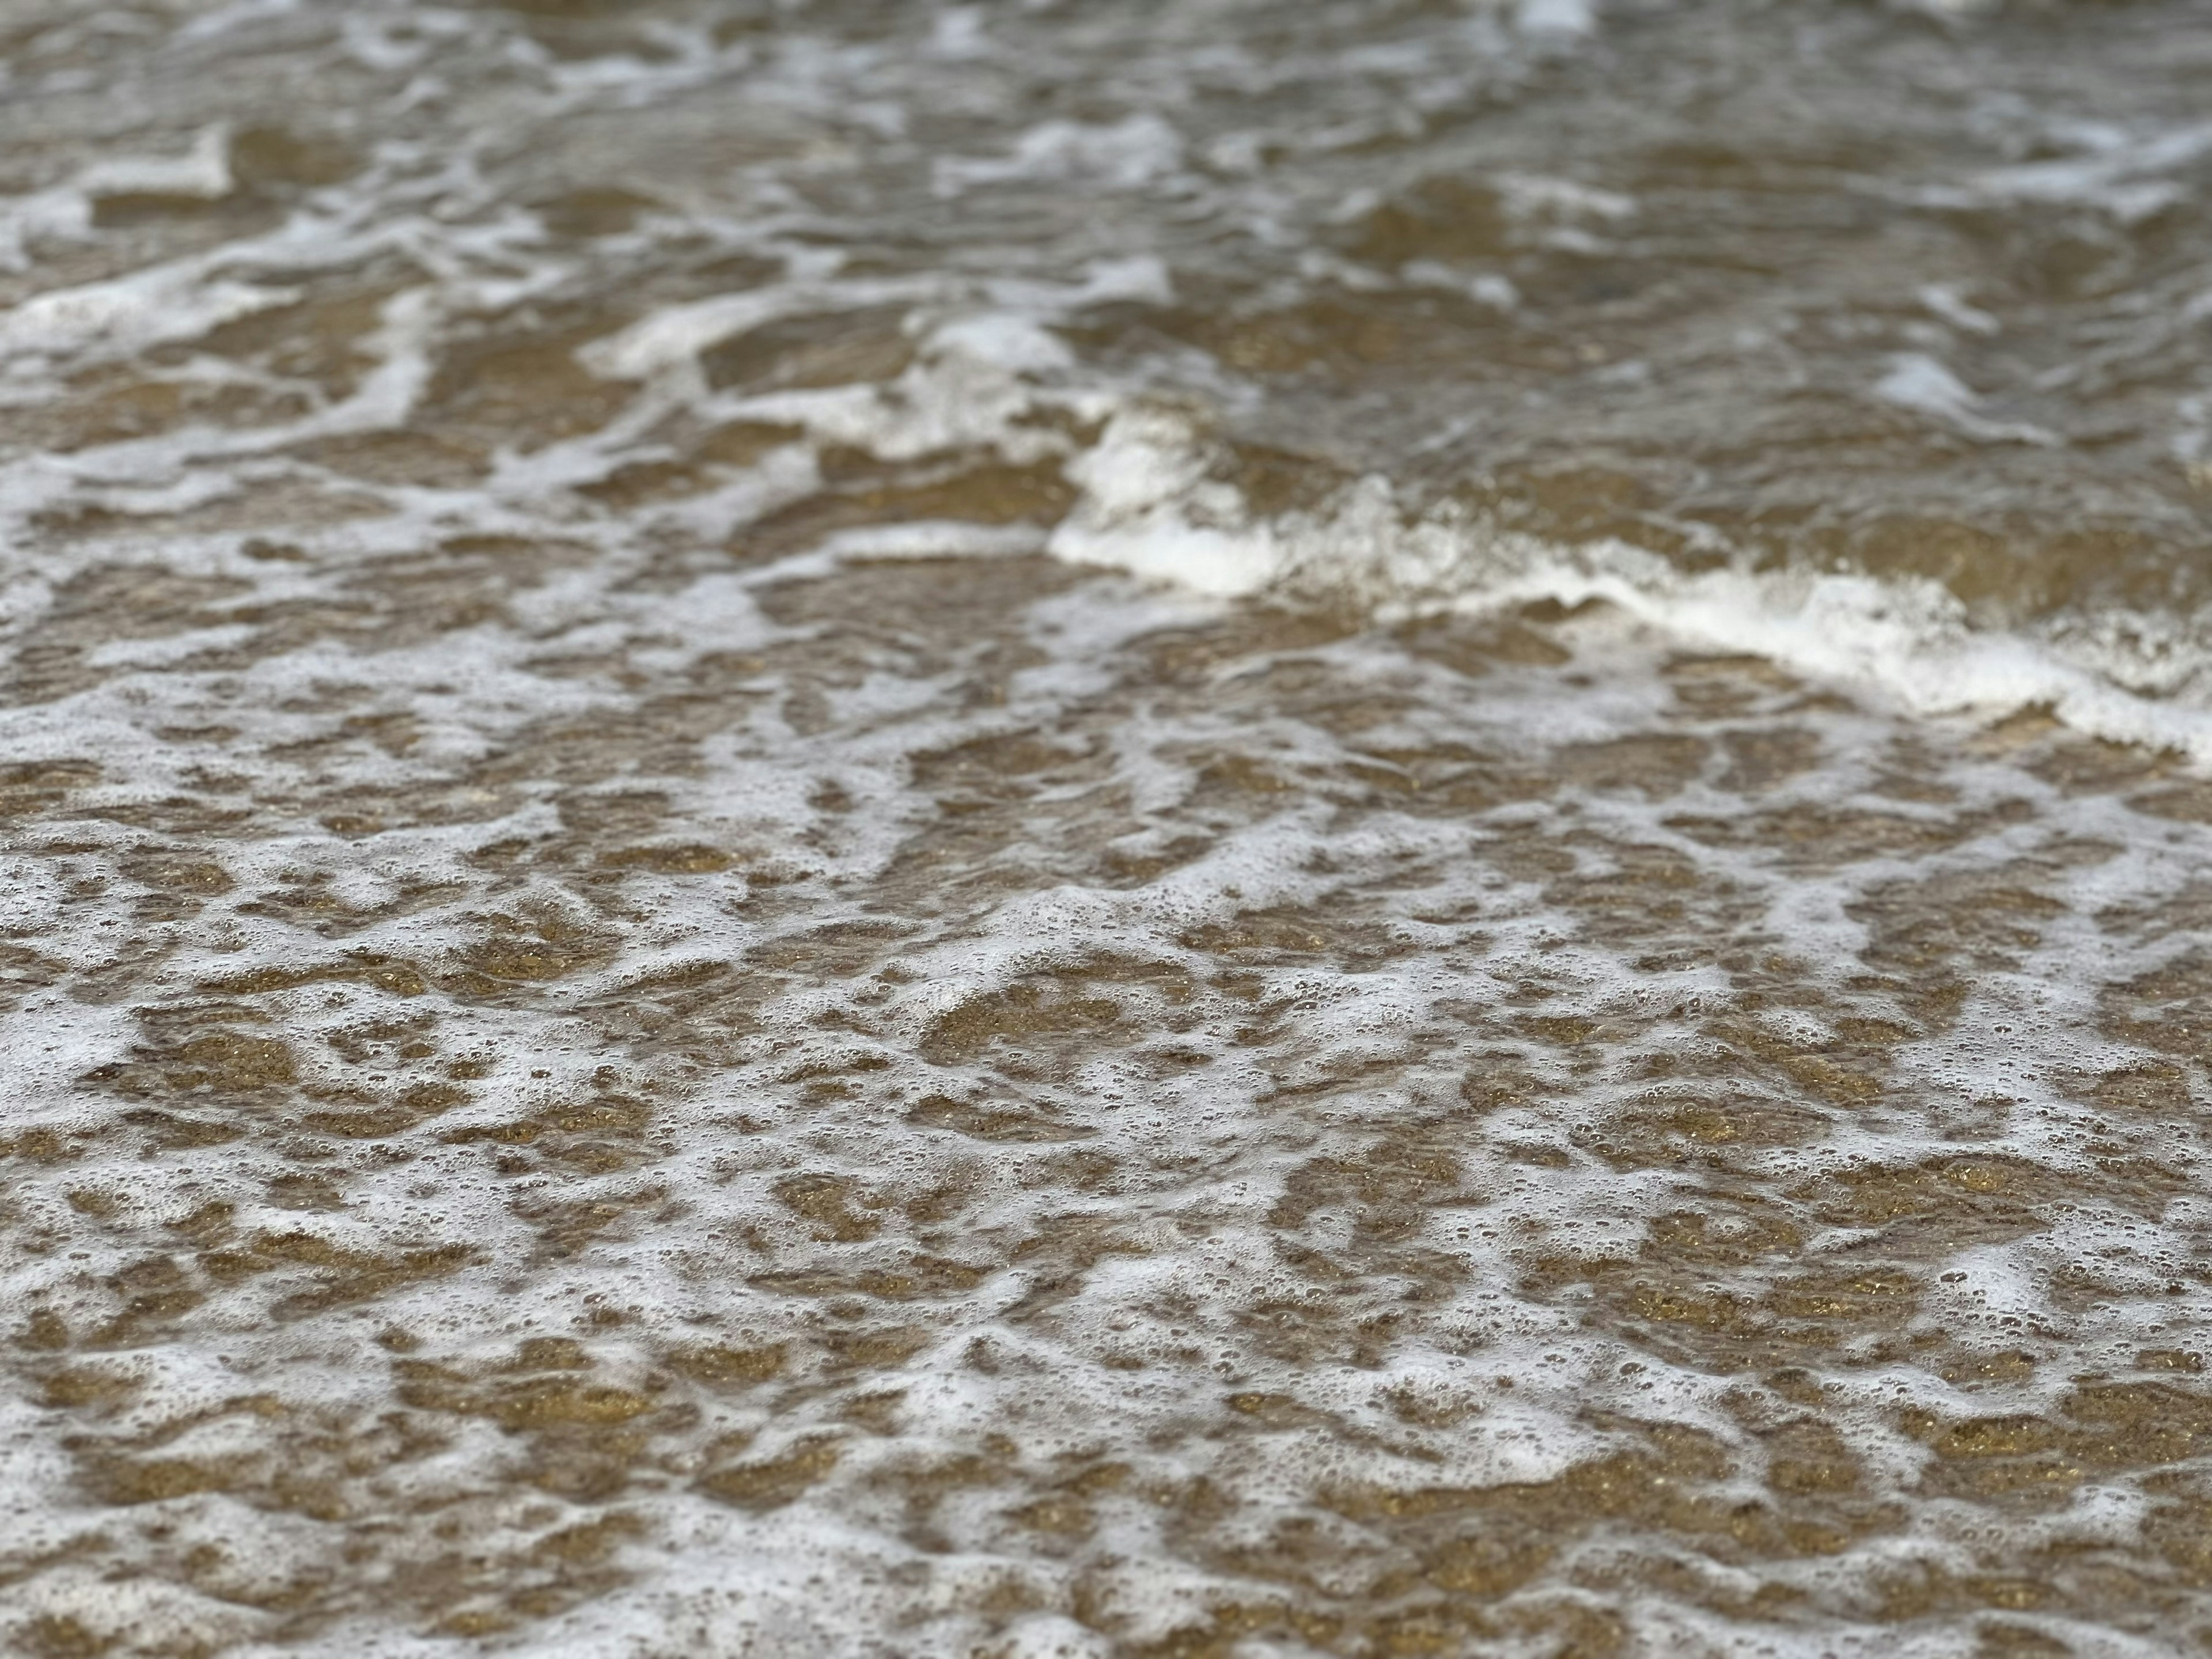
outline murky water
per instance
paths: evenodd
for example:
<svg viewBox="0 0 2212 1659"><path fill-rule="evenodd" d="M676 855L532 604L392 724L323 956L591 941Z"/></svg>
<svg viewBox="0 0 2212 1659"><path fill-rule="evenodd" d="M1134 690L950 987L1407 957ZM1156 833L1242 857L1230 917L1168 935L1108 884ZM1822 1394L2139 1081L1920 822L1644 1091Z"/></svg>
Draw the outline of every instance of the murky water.
<svg viewBox="0 0 2212 1659"><path fill-rule="evenodd" d="M13 0L0 7L0 606L5 1104L0 1110L0 1636L36 1659L101 1655L1065 1656L2163 1655L2212 1647L2212 10L2199 3L1130 3Z"/></svg>

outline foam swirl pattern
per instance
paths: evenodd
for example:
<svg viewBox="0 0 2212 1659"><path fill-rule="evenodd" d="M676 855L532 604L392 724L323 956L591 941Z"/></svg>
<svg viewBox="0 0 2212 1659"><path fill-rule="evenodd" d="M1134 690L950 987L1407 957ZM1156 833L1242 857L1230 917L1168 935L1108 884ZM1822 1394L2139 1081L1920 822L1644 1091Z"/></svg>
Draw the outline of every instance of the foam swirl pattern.
<svg viewBox="0 0 2212 1659"><path fill-rule="evenodd" d="M2159 1656L2212 1646L2212 681L2207 678L2212 23L2192 4L1057 3L15 0L0 18L0 1638L29 1655L1238 1659L1439 1655Z"/></svg>

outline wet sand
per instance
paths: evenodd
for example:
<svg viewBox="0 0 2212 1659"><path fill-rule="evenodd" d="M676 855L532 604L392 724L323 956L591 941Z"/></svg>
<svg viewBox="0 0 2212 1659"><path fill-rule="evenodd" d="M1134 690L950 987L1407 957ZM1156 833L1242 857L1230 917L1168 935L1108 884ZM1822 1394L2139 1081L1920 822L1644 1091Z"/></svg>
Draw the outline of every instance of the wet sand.
<svg viewBox="0 0 2212 1659"><path fill-rule="evenodd" d="M1167 6L1142 19L1066 9L532 4L477 9L27 5L11 14L0 465L6 1104L0 1108L0 1635L29 1655L1173 1656L2174 1654L2212 1644L2212 1202L2198 1149L2212 1051L2212 725L2199 701L2201 153L2187 109L2212 37L2190 8L1719 9Z"/></svg>

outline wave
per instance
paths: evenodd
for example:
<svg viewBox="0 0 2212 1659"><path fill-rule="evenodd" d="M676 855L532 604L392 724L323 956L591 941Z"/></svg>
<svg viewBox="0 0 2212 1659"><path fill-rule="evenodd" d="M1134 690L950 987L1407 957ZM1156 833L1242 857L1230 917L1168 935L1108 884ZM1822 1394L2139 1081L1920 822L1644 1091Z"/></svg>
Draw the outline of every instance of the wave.
<svg viewBox="0 0 2212 1659"><path fill-rule="evenodd" d="M2212 702L2205 696L2212 656L2190 620L2112 610L2060 617L2033 629L1978 625L1960 597L1931 578L1760 567L1747 556L1694 570L1616 536L1571 544L1513 529L1458 502L1409 510L1389 479L1372 473L1346 483L1318 507L1271 515L1256 513L1212 465L1202 423L1173 407L1124 409L1068 471L1083 494L1048 544L1055 557L1177 582L1209 594L1355 606L1383 623L1449 612L1482 614L1549 602L1569 608L1603 602L1696 649L1758 655L1904 715L1992 717L2037 707L2087 737L2176 752L2199 764L2212 763Z"/></svg>

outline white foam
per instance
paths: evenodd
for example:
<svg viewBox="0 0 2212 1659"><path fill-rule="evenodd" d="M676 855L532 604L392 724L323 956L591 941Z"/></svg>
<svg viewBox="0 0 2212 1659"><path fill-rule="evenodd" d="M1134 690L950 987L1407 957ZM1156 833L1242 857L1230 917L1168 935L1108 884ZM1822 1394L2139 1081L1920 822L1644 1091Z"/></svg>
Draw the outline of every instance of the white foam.
<svg viewBox="0 0 2212 1659"><path fill-rule="evenodd" d="M1285 559L1270 527L1254 522L1233 487L1206 477L1206 456L1194 444L1188 421L1172 411L1142 405L1117 412L1097 443L1071 463L1068 475L1084 491L1075 508L1050 537L1050 550L1070 562L1111 566L1155 579L1172 580L1203 593L1224 596L1256 592L1283 573Z"/></svg>
<svg viewBox="0 0 2212 1659"><path fill-rule="evenodd" d="M218 125L204 131L188 153L175 156L114 156L105 158L82 170L75 178L76 187L89 197L139 194L197 198L212 202L228 195L234 184L229 159L229 134Z"/></svg>
<svg viewBox="0 0 2212 1659"><path fill-rule="evenodd" d="M1079 214L1065 247L959 240L924 276L848 276L824 201L886 180L1035 185L1070 198L1159 191L1145 227L1189 209L1246 232L1261 313L1326 285L1435 306L1398 282L1469 295L1490 331L1548 328L1548 288L1416 260L1396 276L1300 246L1273 156L1312 167L1316 191L1363 215L1480 89L1441 34L1237 58L1170 37L1084 88L1107 112L978 137L972 157L931 157L908 137L933 112L905 77L933 60L989 89L1022 70L1024 10L945 13L911 54L809 39L793 10L757 40L711 52L696 31L575 66L519 34L515 18L435 10L341 21L356 63L393 79L387 104L439 141L380 150L379 170L222 258L35 298L13 398L76 389L46 360L183 341L249 294L280 304L289 273L403 255L411 268L354 348L372 362L349 396L240 430L182 429L33 458L6 477L23 572L4 591L11 646L52 619L88 635L47 700L15 711L15 759L97 757L65 847L0 866L23 975L128 973L115 944L143 936L168 952L125 996L74 984L10 993L19 1109L86 1149L58 1173L21 1165L26 1224L82 1253L25 1253L3 1289L47 1295L81 1328L167 1230L216 1200L246 1235L307 1231L335 1249L465 1241L483 1253L451 1278L392 1289L374 1315L416 1332L436 1363L507 1376L524 1335L583 1331L603 1380L645 1387L664 1341L787 1341L789 1391L696 1395L628 1500L657 1528L616 1563L634 1576L518 1645L628 1659L678 1650L1090 1656L1160 1638L1253 1588L1226 1566L1287 1519L1320 1540L1309 1589L1357 1599L1370 1537L1327 1505L1331 1493L1553 1480L1633 1440L1629 1419L1706 1435L1739 1465L1717 1501L1758 1502L1763 1452L1734 1413L1753 1384L1672 1363L1595 1319L1605 1272L1698 1197L1697 1167L1613 1168L1590 1141L1622 1116L1690 1096L1656 1062L1711 1057L1712 1024L1762 967L1647 957L1591 917L1634 897L1638 856L1680 860L1680 937L1801 957L1808 1002L1741 1015L1760 1041L1818 1050L1863 994L1844 979L1876 939L1888 885L1990 870L2064 912L2012 964L1978 968L1958 1029L1898 1044L1879 1100L1825 1116L1805 1146L1735 1147L1744 1181L1793 1194L1854 1161L1900 1164L1958 1152L1943 1114L2002 1098L1986 1144L2062 1171L2087 1170L2087 1115L2058 1085L2140 1052L2095 1036L2102 990L2192 943L2185 927L2144 941L2108 919L2169 904L2202 872L2203 837L2001 763L1947 756L1950 804L1876 798L1893 744L1941 738L1897 716L1974 714L2045 701L2081 727L2209 754L2195 634L2115 617L2045 635L1979 629L1935 586L1826 573L1690 569L1626 543L1520 536L1466 511L1414 512L1377 471L1317 509L1267 515L1228 480L1224 429L1297 426L1312 380L1243 378L1180 347L1091 362L1082 331L1111 307L1213 301L1206 249ZM156 1042L139 1011L195 1010L253 972L383 952L444 973L495 926L538 917L605 939L614 954L545 985L238 991L317 1089L362 1089L343 1052L366 1031L423 1020L489 1068L435 1127L367 1145L331 1138L316 1164L348 1188L341 1211L301 1215L268 1187L299 1146L252 1137L149 1157L86 1078ZM1966 1644L1966 1618L1900 1639L1863 1598L1887 1562L1978 1571L1958 1511L1915 1492L1925 1450L1897 1427L1901 1404L1953 1414L2059 1407L2068 1368L1979 1394L1885 1353L1869 1338L1838 1352L1822 1411L1909 1518L1819 1563L1705 1558L1625 1522L1571 1545L1525 1607L1565 1583L1616 1611L1647 1647L1794 1653ZM671 290L579 356L621 406L603 427L492 457L489 476L437 487L327 474L278 453L310 437L405 429L442 351L526 307L603 295L602 257L652 264ZM522 110L671 114L710 70L760 65L739 89L821 120L834 142L667 187L682 210L587 255L506 199L495 144ZM337 1423L395 1411L390 1358L342 1311L272 1312L307 1274L215 1283L146 1370L115 1432L264 1390ZM2004 1342L2003 1320L2052 1317L2069 1266L2091 1260L2123 1285L2051 1350L2124 1361L2203 1297L2169 1293L2203 1215L2095 1212L2003 1248L1972 1246L1924 1290L1936 1320ZM742 526L823 488L830 444L888 462L1057 459L1080 493L1055 530L933 520L845 527L748 564ZM1389 623L1418 616L1605 600L1553 632L1576 659L1446 667L1385 627L1154 674L1149 653L1210 632L1221 599L1313 599ZM383 1606L281 1648L235 1604L183 1587L109 1594L151 1558L125 1527L102 1570L43 1570L26 1605L246 1652L429 1655ZM924 617L836 618L839 586L933 579L883 563L1016 556L1136 572L1156 586L1094 576L1030 608L1001 638L939 638ZM518 1440L492 1421L433 1413L450 1437L388 1477L414 1512L444 1508L471 1546L502 1550L596 1510L516 1480ZM902 305L915 359L896 379L710 393L700 355L784 318ZM981 999L1092 977L1121 1022L1065 1072L922 1056L939 1023ZM639 1167L493 1166L481 1133L589 1094L604 1066L660 1090ZM493 596L428 641L362 631L359 605L406 556L410 574L450 537L582 550L492 578ZM227 1542L253 1569L250 1589L362 1571L330 1541L343 1529L215 1493L143 1510L179 1546ZM1498 180L1522 244L1638 234L1656 211L1546 155ZM683 460L689 434L743 417L803 429L703 495L605 509L583 488L634 462ZM1841 859L1829 870L1779 836L1708 845L1710 827L1805 808L1967 836L1949 851ZM1668 659L1683 647L1764 654L1860 700L1776 696L1752 714L1707 717L1674 702ZM238 529L179 530L161 516L341 480L385 514L289 527L298 561L250 556ZM83 1518L58 1418L3 1405L14 1515L58 1546ZM1966 436L2036 443L1936 353L1844 382ZM1376 1249L1365 1197L1331 1185L1402 1130L1443 1143L1443 1172L1403 1238ZM666 840L724 848L719 873L583 864L573 817L665 797ZM251 801L261 818L234 835L182 830L234 885L179 901L141 860L179 796ZM823 1436L841 1461L814 1487L766 1515L718 1505L688 1484L719 1457L756 1461ZM1669 795L1560 766L1560 746L1658 732L1711 757ZM786 1272L833 1280L927 1250L981 1277L903 1308L782 1283ZM921 786L942 757L1034 738L1073 757L1071 775L997 779L972 796ZM1347 907L1369 956L1304 945L1213 950L1192 932ZM1048 1117L1072 1138L987 1144L904 1115L933 1091ZM829 1239L777 1195L795 1171L830 1171L867 1193L876 1238ZM1090 1497L1095 1529L1040 1542L1012 1507L1109 1459L1128 1475ZM139 570L199 599L102 631L70 584ZM2062 1535L2124 1548L2139 1490L2089 1490L2010 1542ZM1818 765L1750 791L1723 780L1729 743L1773 725L1811 744ZM913 1356L856 1381L818 1342L839 1321L919 1328ZM1571 46L1601 26L1586 3L1481 7L1449 40L1489 41L1494 15ZM1376 1351L1310 1354L1255 1337L1255 1316L1374 1321ZM726 975L729 1000L639 1039L657 974ZM990 1449L994 1482L902 1511L904 1484L931 1459ZM453 820L347 829L316 822L352 793L453 808ZM912 930L850 977L806 953L859 922ZM778 279L730 294L684 285L708 252L783 260ZM210 1459L259 1455L258 1419L188 1423L173 1443ZM20 204L28 248L88 225L78 185ZM1882 1235L1812 1229L1786 1271L1843 1271ZM1941 285L1895 289L1984 349L1998 337ZM604 1232L555 1252L536 1206L606 1206ZM1458 1092L1503 1054L1533 1088L1487 1113ZM1233 214L1186 191L1191 149L1238 170ZM1581 1046L1516 1027L1526 998L1603 1028ZM1462 758L1464 803L1422 796L1410 755ZM1767 1585L1802 1595L1791 1624L1720 1618ZM49 535L34 515L98 503L135 516ZM1276 125L1218 140L1218 84ZM2127 161L2098 188L2160 185L2179 150ZM428 1529L393 1523L380 1570L406 1573ZM1487 805L1482 773L1540 777L1536 798ZM1553 1291L1526 1279L1531 1252L1592 1276ZM1636 396L1638 358L1574 381ZM1354 74L1393 79L1379 108L1338 95ZM1286 1406L1275 1427L1223 1402L1233 1390ZM1206 1486L1208 1516L1176 1514L1156 1495ZM72 1208L71 1194L124 1194L110 1223ZM869 173L861 137L886 139L887 172ZM1157 96L1164 112L1125 118L1117 100ZM220 1109L213 1095L172 1100L181 1115Z"/></svg>
<svg viewBox="0 0 2212 1659"><path fill-rule="evenodd" d="M2212 151L2212 123L2198 122L2133 141L2117 132L2091 147L2087 155L1989 169L1973 177L1972 187L1984 196L2002 199L2087 204L2101 207L2124 222L2138 222L2178 201L2184 191L2178 180L2145 176L2169 173L2188 167Z"/></svg>
<svg viewBox="0 0 2212 1659"><path fill-rule="evenodd" d="M0 356L64 358L94 349L120 355L167 341L194 338L226 322L290 302L298 297L295 291L228 280L207 281L204 262L189 261L134 272L128 276L35 294L0 315Z"/></svg>
<svg viewBox="0 0 2212 1659"><path fill-rule="evenodd" d="M1265 520L1251 514L1233 487L1208 473L1208 447L1187 414L1141 404L1118 413L1097 445L1068 468L1085 495L1050 540L1053 553L1073 562L1108 565L1219 596L1301 591L1360 596L1388 616L1442 607L1474 613L1551 600L1571 605L1600 599L1697 647L1759 654L1912 715L1990 714L2040 704L2085 733L2179 751L2212 763L2212 709L2195 700L2143 695L2123 682L2178 688L2197 678L2197 650L2176 630L2075 624L2045 636L1971 626L1963 605L1934 580L1728 568L1689 573L1660 556L1615 538L1570 546L1510 532L1450 511L1409 520L1399 512L1389 482L1372 475L1353 484L1325 510Z"/></svg>
<svg viewBox="0 0 2212 1659"><path fill-rule="evenodd" d="M1522 33L1540 36L1577 38L1589 36L1597 31L1596 10L1590 0L1520 0L1516 13L1516 24Z"/></svg>
<svg viewBox="0 0 2212 1659"><path fill-rule="evenodd" d="M2001 332L2002 325L1996 317L1966 301L1956 284L1932 283L1923 285L1917 292L1923 304L1944 320L1971 333L1985 337Z"/></svg>
<svg viewBox="0 0 2212 1659"><path fill-rule="evenodd" d="M932 163L933 186L939 195L952 196L974 186L1021 181L1073 181L1110 190L1130 190L1148 184L1179 167L1185 149L1182 136L1160 115L1145 112L1108 125L1058 119L1042 123L1019 136L1011 155L1000 159L939 157Z"/></svg>
<svg viewBox="0 0 2212 1659"><path fill-rule="evenodd" d="M2063 441L2055 434L2028 423L1990 422L1978 412L1981 399L1943 363L1924 353L1905 353L1893 357L1888 372L1873 387L1875 396L1896 406L1926 413L1984 441L2009 441L2054 447Z"/></svg>

